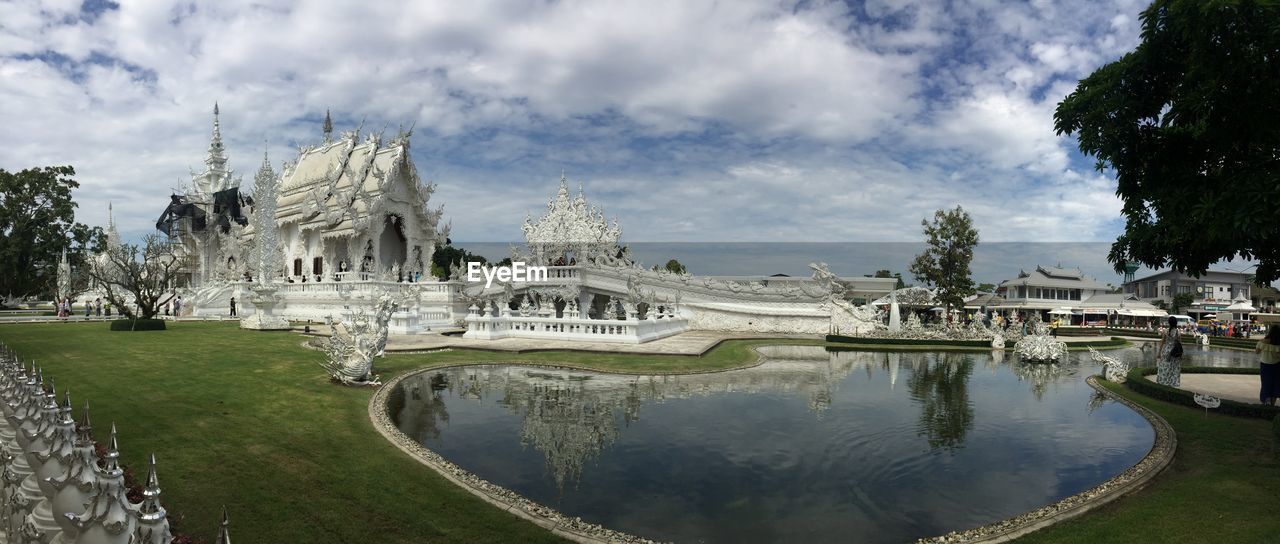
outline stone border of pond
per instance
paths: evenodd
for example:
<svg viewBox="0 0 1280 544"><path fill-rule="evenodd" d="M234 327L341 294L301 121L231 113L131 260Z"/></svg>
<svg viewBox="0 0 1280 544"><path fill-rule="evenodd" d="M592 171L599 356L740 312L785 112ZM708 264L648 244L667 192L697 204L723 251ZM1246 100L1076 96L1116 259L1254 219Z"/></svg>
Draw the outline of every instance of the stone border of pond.
<svg viewBox="0 0 1280 544"><path fill-rule="evenodd" d="M1099 485L1046 506L1008 519L971 529L952 532L945 535L917 540L920 544L963 543L991 543L1006 542L1058 523L1072 519L1141 489L1170 466L1177 448L1177 437L1169 423L1156 413L1098 384L1099 376L1091 376L1086 379L1087 384L1111 400L1121 403L1144 417L1153 427L1155 434L1153 445L1145 457L1129 469Z"/></svg>

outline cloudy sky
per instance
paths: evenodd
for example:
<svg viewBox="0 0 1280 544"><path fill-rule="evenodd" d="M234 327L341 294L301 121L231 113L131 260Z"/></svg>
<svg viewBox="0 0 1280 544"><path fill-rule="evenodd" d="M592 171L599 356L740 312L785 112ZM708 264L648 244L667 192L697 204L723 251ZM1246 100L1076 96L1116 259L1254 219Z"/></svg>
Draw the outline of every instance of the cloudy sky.
<svg viewBox="0 0 1280 544"><path fill-rule="evenodd" d="M433 203L444 203L455 241L517 240L524 213L542 207L563 171L623 226L630 241L918 241L920 218L958 203L972 212L984 241L1111 241L1122 227L1113 183L1052 130L1052 110L1081 77L1137 45L1142 2L880 2L853 3L749 1L327 2L225 1L205 3L0 0L0 169L71 163L78 170L80 221L101 225L110 200L126 239L150 230L171 192L203 166L215 100L221 105L223 134L233 165L249 184L266 148L277 168L304 144L317 143L325 110L332 110L337 130L350 130L364 118L366 131L415 124L412 155L422 176L439 184Z"/></svg>

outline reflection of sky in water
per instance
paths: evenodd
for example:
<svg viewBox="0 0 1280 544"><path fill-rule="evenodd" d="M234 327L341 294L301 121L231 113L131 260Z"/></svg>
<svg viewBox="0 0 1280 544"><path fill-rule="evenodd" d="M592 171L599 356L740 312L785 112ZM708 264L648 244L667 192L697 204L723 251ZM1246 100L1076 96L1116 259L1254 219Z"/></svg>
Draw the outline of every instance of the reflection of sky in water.
<svg viewBox="0 0 1280 544"><path fill-rule="evenodd" d="M1082 378L1099 370L1086 359L1049 367L1029 365L984 353L827 352L816 347L771 347L765 364L751 369L716 374L664 377L611 375L510 366L468 367L425 373L405 382L406 402L392 411L402 429L425 445L484 478L571 515L650 538L680 542L815 541L900 542L1006 518L1087 489L1135 464L1149 449L1154 436L1147 422L1123 406L1097 400ZM1137 357L1141 352L1132 348L1110 354Z"/></svg>

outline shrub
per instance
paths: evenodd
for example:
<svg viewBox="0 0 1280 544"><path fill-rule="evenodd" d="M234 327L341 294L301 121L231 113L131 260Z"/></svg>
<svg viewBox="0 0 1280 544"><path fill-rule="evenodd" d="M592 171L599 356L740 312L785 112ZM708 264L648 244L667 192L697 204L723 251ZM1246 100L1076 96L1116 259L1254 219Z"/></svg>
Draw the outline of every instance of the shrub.
<svg viewBox="0 0 1280 544"><path fill-rule="evenodd" d="M138 331L161 330L166 330L165 321L160 319L138 319L136 320L124 319L110 321L110 330L115 331Z"/></svg>

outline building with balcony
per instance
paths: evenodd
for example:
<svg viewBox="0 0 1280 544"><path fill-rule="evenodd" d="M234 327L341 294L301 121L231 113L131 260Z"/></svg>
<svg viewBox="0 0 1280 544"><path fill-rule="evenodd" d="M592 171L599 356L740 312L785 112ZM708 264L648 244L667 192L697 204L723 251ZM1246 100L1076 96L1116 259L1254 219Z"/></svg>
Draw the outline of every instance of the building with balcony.
<svg viewBox="0 0 1280 544"><path fill-rule="evenodd" d="M1047 319L1048 311L1079 307L1084 302L1095 296L1112 292L1114 287L1087 276L1078 268L1072 268L1038 266L1032 271L1021 271L1017 277L1000 283L996 290L996 294L1003 298L1003 302L992 309L1005 312L1016 311L1025 313L1036 311L1041 312L1042 319Z"/></svg>
<svg viewBox="0 0 1280 544"><path fill-rule="evenodd" d="M1122 284L1125 293L1134 295L1139 299L1160 306L1169 307L1177 294L1189 294L1192 298L1191 306L1182 310L1186 314L1198 318L1224 311L1231 305L1233 300L1239 298L1250 300L1255 288L1250 274L1242 272L1222 271L1209 271L1198 277L1175 271L1163 271Z"/></svg>

